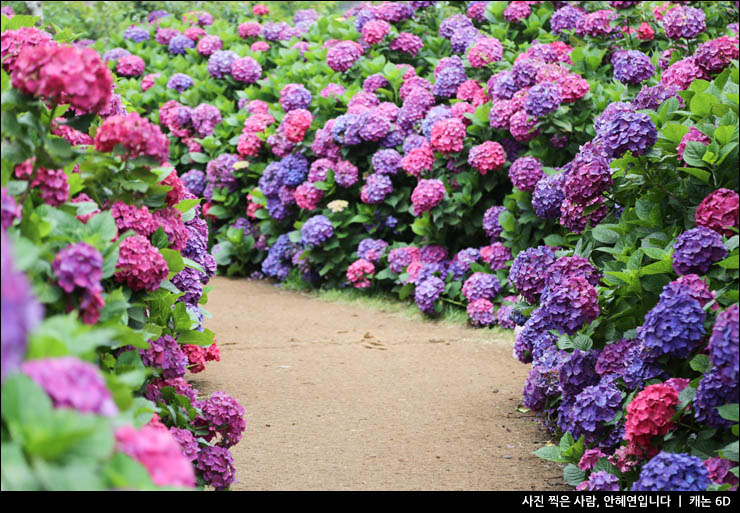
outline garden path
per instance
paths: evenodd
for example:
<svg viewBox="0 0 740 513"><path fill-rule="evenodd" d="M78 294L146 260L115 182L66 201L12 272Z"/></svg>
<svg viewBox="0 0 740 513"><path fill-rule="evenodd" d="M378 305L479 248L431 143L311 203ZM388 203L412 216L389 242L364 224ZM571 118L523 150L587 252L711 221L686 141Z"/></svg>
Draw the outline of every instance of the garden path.
<svg viewBox="0 0 740 513"><path fill-rule="evenodd" d="M521 390L529 369L512 358L512 337L485 330L403 318L398 314L356 305L328 302L296 292L284 291L265 282L216 277L207 307L213 316L204 325L215 332L223 360L209 363L206 371L192 376L191 382L205 395L222 389L238 399L244 407L247 429L240 443L232 449L237 470L238 490L562 490L562 470L531 454L548 436L529 414L520 412Z"/></svg>

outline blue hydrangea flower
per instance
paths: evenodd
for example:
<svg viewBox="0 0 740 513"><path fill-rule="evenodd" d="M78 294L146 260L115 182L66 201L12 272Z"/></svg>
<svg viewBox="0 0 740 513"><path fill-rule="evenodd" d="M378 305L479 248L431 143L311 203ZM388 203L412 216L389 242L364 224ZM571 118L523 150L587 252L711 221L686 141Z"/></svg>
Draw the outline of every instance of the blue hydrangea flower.
<svg viewBox="0 0 740 513"><path fill-rule="evenodd" d="M683 453L673 453L661 452L642 467L638 480L633 483L631 491L705 491L710 483L707 471L702 462L698 457Z"/></svg>
<svg viewBox="0 0 740 513"><path fill-rule="evenodd" d="M694 274L703 275L708 271L712 264L726 257L728 253L727 249L722 240L722 236L716 232L703 226L699 226L681 233L674 245L673 264L674 269L679 275Z"/></svg>
<svg viewBox="0 0 740 513"><path fill-rule="evenodd" d="M698 345L704 337L705 331L703 325L706 315L699 302L687 293L661 294L658 304L648 312L639 333L638 338L652 356L657 357L664 355L679 358L686 358Z"/></svg>
<svg viewBox="0 0 740 513"><path fill-rule="evenodd" d="M333 236L333 226L330 220L326 217L322 215L317 215L308 219L303 225L301 229L301 242L307 246L320 246Z"/></svg>
<svg viewBox="0 0 740 513"><path fill-rule="evenodd" d="M595 370L595 365L600 351L592 350L587 352L576 349L571 354L568 359L561 367L559 376L561 389L564 395L575 397L586 387L598 384L601 378Z"/></svg>
<svg viewBox="0 0 740 513"><path fill-rule="evenodd" d="M307 158L301 153L292 153L281 159L279 171L282 184L291 187L296 187L305 181L308 173L308 168L309 166Z"/></svg>

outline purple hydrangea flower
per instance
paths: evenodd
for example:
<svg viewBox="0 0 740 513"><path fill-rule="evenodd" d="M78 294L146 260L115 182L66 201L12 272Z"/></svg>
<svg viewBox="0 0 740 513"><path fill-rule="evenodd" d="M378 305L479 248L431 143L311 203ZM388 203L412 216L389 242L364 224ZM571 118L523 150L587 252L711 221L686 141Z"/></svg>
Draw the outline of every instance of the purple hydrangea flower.
<svg viewBox="0 0 740 513"><path fill-rule="evenodd" d="M514 186L519 189L525 191L532 192L535 188L538 182L543 178L544 174L542 170L542 165L540 161L534 157L530 156L517 158L511 165L509 169L509 176Z"/></svg>
<svg viewBox="0 0 740 513"><path fill-rule="evenodd" d="M517 256L512 265L509 276L510 282L528 303L532 304L537 303L544 288L548 268L555 260L554 253L546 246L540 246L536 248L530 248L522 252Z"/></svg>
<svg viewBox="0 0 740 513"><path fill-rule="evenodd" d="M544 318L540 309L536 309L526 321L523 326L523 330L519 332L515 340L514 351L514 357L523 363L528 363L540 359L550 348L555 347L556 339L549 331L551 327Z"/></svg>
<svg viewBox="0 0 740 513"><path fill-rule="evenodd" d="M727 249L722 240L722 236L716 232L703 226L699 226L681 233L674 245L673 264L674 270L680 275L695 273L701 275L705 274L714 263L725 258L728 253Z"/></svg>
<svg viewBox="0 0 740 513"><path fill-rule="evenodd" d="M560 368L559 376L560 386L564 395L575 397L583 390L587 387L600 383L600 377L595 370L595 365L600 351L591 350L586 352L576 349L570 355Z"/></svg>
<svg viewBox="0 0 740 513"><path fill-rule="evenodd" d="M333 226L330 220L326 217L322 215L317 215L308 219L303 225L301 229L301 242L308 246L320 246L334 235Z"/></svg>
<svg viewBox="0 0 740 513"><path fill-rule="evenodd" d="M631 491L705 491L710 483L707 471L702 462L698 457L683 453L669 453L661 451L642 467L639 478L633 483Z"/></svg>
<svg viewBox="0 0 740 513"><path fill-rule="evenodd" d="M84 412L110 417L115 416L118 412L112 396L98 367L75 357L68 356L64 357L38 359L25 361L20 367L21 371L28 376L48 394L55 408L69 408Z"/></svg>
<svg viewBox="0 0 740 513"><path fill-rule="evenodd" d="M554 346L543 352L543 353L534 365L528 376L522 392L525 406L537 412L545 410L547 401L556 398L561 395L559 384L559 374L560 368L569 356L567 352L558 350Z"/></svg>
<svg viewBox="0 0 740 513"><path fill-rule="evenodd" d="M490 326L495 324L497 318L494 313L494 305L487 299L480 298L482 299L477 299L470 302L467 307L467 312L472 324L475 326Z"/></svg>
<svg viewBox="0 0 740 513"><path fill-rule="evenodd" d="M721 376L722 380L729 385L737 383L740 376L739 365L739 318L739 311L738 304L734 304L718 315L708 344L710 359L714 367L714 371Z"/></svg>
<svg viewBox="0 0 740 513"><path fill-rule="evenodd" d="M572 335L578 331L582 326L595 320L600 314L597 291L586 279L580 276L575 276L567 278L553 287L546 288L542 296L541 312L544 319L555 330Z"/></svg>
<svg viewBox="0 0 740 513"><path fill-rule="evenodd" d="M630 348L637 344L636 340L621 339L621 340L607 344L599 355L594 369L602 376L613 376L615 379L623 376L627 367L627 362L625 358L627 353Z"/></svg>
<svg viewBox="0 0 740 513"><path fill-rule="evenodd" d="M615 158L620 158L628 149L635 155L643 155L657 142L657 129L651 118L647 114L636 112L619 112L612 120L606 124L605 131L603 138L606 147Z"/></svg>
<svg viewBox="0 0 740 513"><path fill-rule="evenodd" d="M651 109L657 111L658 107L667 99L674 97L679 101L680 105L683 105L683 99L678 95L679 87L672 85L667 85L660 83L654 86L644 86L632 101L632 105L635 110Z"/></svg>
<svg viewBox="0 0 740 513"><path fill-rule="evenodd" d="M370 175L366 177L366 182L361 191L361 199L363 203L370 204L381 204L393 191L393 186L391 180L388 176L376 173Z"/></svg>
<svg viewBox="0 0 740 513"><path fill-rule="evenodd" d="M17 204L13 196L9 194L3 186L0 193L1 195L0 205L1 215L1 225L3 230L7 229L8 227L12 225L15 219L20 219L22 212L21 206Z"/></svg>
<svg viewBox="0 0 740 513"><path fill-rule="evenodd" d="M357 253L359 259L364 259L370 262L375 263L379 262L388 246L388 243L379 239L366 238L361 241L358 246Z"/></svg>
<svg viewBox="0 0 740 513"><path fill-rule="evenodd" d="M150 37L149 31L141 27L135 26L129 26L124 32L124 38L136 42L149 41Z"/></svg>
<svg viewBox="0 0 740 513"><path fill-rule="evenodd" d="M494 275L481 272L475 272L464 282L462 289L463 294L469 302L478 299L493 299L498 293L500 289L500 284L498 278Z"/></svg>
<svg viewBox="0 0 740 513"><path fill-rule="evenodd" d="M532 204L536 214L543 219L554 219L560 216L560 207L565 196L564 187L566 176L563 172L555 175L544 176L537 182L532 197Z"/></svg>
<svg viewBox="0 0 740 513"><path fill-rule="evenodd" d="M383 149L378 151L372 156L371 163L375 173L382 175L395 175L399 170L402 157L395 149Z"/></svg>
<svg viewBox="0 0 740 513"><path fill-rule="evenodd" d="M187 267L172 277L172 282L180 291L184 293L178 300L193 305L197 305L203 293L203 285L202 280L205 275L199 271L190 267Z"/></svg>
<svg viewBox="0 0 740 513"><path fill-rule="evenodd" d="M131 55L131 52L125 49L121 48L113 48L113 49L106 51L103 57L103 61L109 61L111 60L116 61L122 57L126 56Z"/></svg>
<svg viewBox="0 0 740 513"><path fill-rule="evenodd" d="M664 15L662 20L666 36L670 39L691 39L695 37L700 33L706 31L706 16L702 9L688 6L677 6L667 11Z"/></svg>
<svg viewBox="0 0 740 513"><path fill-rule="evenodd" d="M211 77L218 78L223 78L223 77L231 74L232 63L239 58L238 53L231 51L225 51L219 50L210 55L208 62L208 70Z"/></svg>
<svg viewBox="0 0 740 513"><path fill-rule="evenodd" d="M389 84L388 80L380 73L376 73L367 77L363 83L363 90L370 93L375 93L378 89L383 88L388 86Z"/></svg>
<svg viewBox="0 0 740 513"><path fill-rule="evenodd" d="M514 63L511 70L514 82L519 90L520 89L535 85L537 72L539 68L543 65L542 61L530 58L523 58Z"/></svg>
<svg viewBox="0 0 740 513"><path fill-rule="evenodd" d="M702 377L697 390L693 403L696 420L718 429L729 429L735 422L726 419L720 416L717 408L724 405L729 404L738 403L740 398L737 380L731 384L727 383L719 370L715 368Z"/></svg>
<svg viewBox="0 0 740 513"><path fill-rule="evenodd" d="M222 120L220 111L217 107L203 103L194 108L191 115L191 122L197 134L201 137L206 137L212 134L216 124L220 124Z"/></svg>
<svg viewBox="0 0 740 513"><path fill-rule="evenodd" d="M421 124L422 134L428 139L430 138L433 126L439 121L451 118L453 115L449 107L443 105L439 105L431 108L427 113Z"/></svg>
<svg viewBox="0 0 740 513"><path fill-rule="evenodd" d="M435 313L435 303L444 290L445 284L443 280L435 276L431 276L416 286L415 293L415 301L421 311L430 315Z"/></svg>
<svg viewBox="0 0 740 513"><path fill-rule="evenodd" d="M169 335L164 335L155 340L151 339L148 341L150 348L145 350L140 349L139 353L145 366L157 368L162 370L162 375L165 379L181 377L185 375L186 369L189 363L187 355L183 352L180 345L174 338Z"/></svg>
<svg viewBox="0 0 740 513"><path fill-rule="evenodd" d="M308 173L308 159L301 153L292 153L280 160L279 167L279 175L282 184L291 187L296 187L305 181Z"/></svg>
<svg viewBox="0 0 740 513"><path fill-rule="evenodd" d="M727 484L731 485L730 491L736 491L740 480L733 474L729 471L734 467L737 466L735 462L719 457L713 457L704 461L704 465L708 472L708 475L711 481L717 484Z"/></svg>
<svg viewBox="0 0 740 513"><path fill-rule="evenodd" d="M298 109L309 109L312 99L311 93L302 84L291 84L287 84L281 91L280 98L280 103L285 112Z"/></svg>
<svg viewBox="0 0 740 513"><path fill-rule="evenodd" d="M231 453L226 448L215 446L202 446L199 452L196 466L204 480L208 485L212 486L217 490L224 490L228 488L236 481L235 473L236 471Z"/></svg>
<svg viewBox="0 0 740 513"><path fill-rule="evenodd" d="M612 57L612 62L614 69L614 78L622 83L631 84L638 84L651 78L655 72L655 68L651 61L649 56L637 50L617 51Z"/></svg>
<svg viewBox="0 0 740 513"><path fill-rule="evenodd" d="M590 474L587 480L579 484L576 488L577 491L619 491L619 477L602 470Z"/></svg>
<svg viewBox="0 0 740 513"><path fill-rule="evenodd" d="M440 23L439 34L442 38L451 39L455 33L466 28L474 28L472 21L466 16L462 14L457 14L447 18Z"/></svg>
<svg viewBox="0 0 740 513"><path fill-rule="evenodd" d="M206 172L208 184L204 193L207 200L212 201L213 188L227 188L229 192L233 192L237 189L239 184L237 178L233 176L234 164L240 160L239 156L232 154L225 153L220 155L208 163Z"/></svg>
<svg viewBox="0 0 740 513"><path fill-rule="evenodd" d="M193 169L180 176L181 181L186 188L194 195L201 198L206 185L206 174L202 171L197 169Z"/></svg>
<svg viewBox="0 0 740 513"><path fill-rule="evenodd" d="M488 91L489 95L500 100L508 100L512 98L515 93L519 90L519 86L516 84L513 73L510 71L502 71L490 77L487 83Z"/></svg>
<svg viewBox="0 0 740 513"><path fill-rule="evenodd" d="M170 54L175 55L186 55L186 49L193 48L195 47L195 42L191 39L184 35L178 34L170 39L168 45L168 50Z"/></svg>
<svg viewBox="0 0 740 513"><path fill-rule="evenodd" d="M458 86L467 80L465 68L461 59L457 56L441 58L434 70L435 82L433 88L433 95L448 98L456 95Z"/></svg>
<svg viewBox="0 0 740 513"><path fill-rule="evenodd" d="M363 141L370 142L376 142L381 140L387 136L393 127L388 118L377 109L373 108L366 111L360 115L358 120L359 126L358 134Z"/></svg>
<svg viewBox="0 0 740 513"><path fill-rule="evenodd" d="M28 334L40 323L43 317L43 307L36 299L31 291L31 287L25 275L16 271L12 261L11 244L2 230L1 268L2 326L0 333L2 356L1 361L0 376L3 382L8 374L18 368L26 352Z"/></svg>
<svg viewBox="0 0 740 513"><path fill-rule="evenodd" d="M605 428L602 423L611 421L621 408L622 396L616 385L610 380L603 380L597 384L586 387L576 396L569 413L571 418L569 424L573 427L572 436L577 440L581 435L585 435L585 443L590 445L595 442L604 434Z"/></svg>
<svg viewBox="0 0 740 513"><path fill-rule="evenodd" d="M565 30L574 30L578 20L581 16L585 15L585 11L580 8L569 5L565 5L565 6L555 11L550 18L550 26L553 32L557 34L561 33Z"/></svg>
<svg viewBox="0 0 740 513"><path fill-rule="evenodd" d="M498 220L501 213L507 210L502 206L493 206L486 210L483 219L483 227L486 234L489 237L493 240L499 238L503 230Z"/></svg>
<svg viewBox="0 0 740 513"><path fill-rule="evenodd" d="M455 32L450 39L451 46L453 53L462 54L466 52L477 40L484 36L474 27L467 27Z"/></svg>
<svg viewBox="0 0 740 513"><path fill-rule="evenodd" d="M167 86L168 88L177 90L178 92L182 92L186 90L194 84L193 79L189 75L181 73L175 73L168 81Z"/></svg>
<svg viewBox="0 0 740 513"><path fill-rule="evenodd" d="M705 333L703 325L706 315L698 301L685 292L675 294L669 291L669 294L661 294L658 304L646 314L644 322L639 333L638 338L653 357L665 355L680 358L686 358L696 347L703 338Z"/></svg>
<svg viewBox="0 0 740 513"><path fill-rule="evenodd" d="M69 245L57 253L52 263L52 268L57 279L58 284L66 293L72 293L75 288L86 289L92 291L101 290L100 282L102 275L103 257L97 249L84 242Z"/></svg>
<svg viewBox="0 0 740 513"><path fill-rule="evenodd" d="M545 82L536 85L530 89L524 103L524 108L527 113L536 117L543 117L557 110L561 103L562 99L559 86L555 83Z"/></svg>
<svg viewBox="0 0 740 513"><path fill-rule="evenodd" d="M199 450L199 446L192 432L186 429L171 427L169 430L175 440L177 441L181 448L184 455L191 461L197 460Z"/></svg>
<svg viewBox="0 0 740 513"><path fill-rule="evenodd" d="M590 152L581 152L571 161L569 172L565 178L563 188L565 197L577 204L584 204L599 196L610 188L613 183L610 166L608 160Z"/></svg>

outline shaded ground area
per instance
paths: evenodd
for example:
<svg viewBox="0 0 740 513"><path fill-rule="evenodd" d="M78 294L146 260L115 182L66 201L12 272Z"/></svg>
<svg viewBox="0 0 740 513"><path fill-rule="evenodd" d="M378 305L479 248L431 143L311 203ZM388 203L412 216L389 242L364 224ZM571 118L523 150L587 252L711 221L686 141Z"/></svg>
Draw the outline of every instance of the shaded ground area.
<svg viewBox="0 0 740 513"><path fill-rule="evenodd" d="M216 333L223 358L190 380L205 395L222 389L238 399L245 408L247 429L241 442L232 449L237 469L236 490L543 490L562 489L562 469L530 454L548 438L546 432L528 414L517 412L528 367L513 360L511 337L460 326L406 319L399 315L353 305L322 301L297 292L283 291L265 282L215 278L207 307L214 316L205 325Z"/></svg>

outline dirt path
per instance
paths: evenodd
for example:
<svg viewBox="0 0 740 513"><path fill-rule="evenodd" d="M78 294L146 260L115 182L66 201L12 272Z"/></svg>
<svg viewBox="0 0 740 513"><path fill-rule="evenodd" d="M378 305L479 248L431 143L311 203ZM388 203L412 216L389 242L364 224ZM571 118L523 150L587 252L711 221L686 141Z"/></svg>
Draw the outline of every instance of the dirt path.
<svg viewBox="0 0 740 513"><path fill-rule="evenodd" d="M530 454L548 437L530 416L517 411L528 368L513 360L511 339L492 339L491 332L404 319L398 315L356 306L321 301L295 292L283 291L267 283L215 278L207 307L214 316L205 325L216 333L222 357L190 381L205 394L222 389L237 398L246 409L247 430L241 442L233 449L239 490L537 490L562 489L561 469Z"/></svg>

